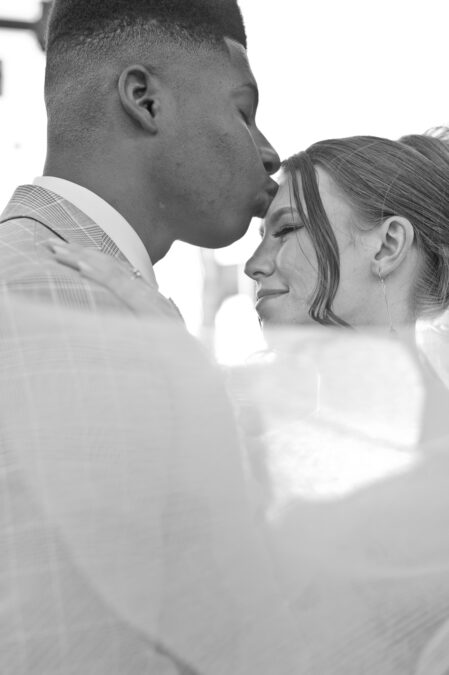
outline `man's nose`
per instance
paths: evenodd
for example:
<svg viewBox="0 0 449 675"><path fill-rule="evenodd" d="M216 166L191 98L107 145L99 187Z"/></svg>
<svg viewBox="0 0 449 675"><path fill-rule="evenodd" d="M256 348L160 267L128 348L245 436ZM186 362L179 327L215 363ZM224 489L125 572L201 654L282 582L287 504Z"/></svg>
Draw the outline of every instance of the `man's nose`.
<svg viewBox="0 0 449 675"><path fill-rule="evenodd" d="M260 150L262 159L266 172L270 175L274 174L280 169L281 163L279 155L263 134L261 134Z"/></svg>

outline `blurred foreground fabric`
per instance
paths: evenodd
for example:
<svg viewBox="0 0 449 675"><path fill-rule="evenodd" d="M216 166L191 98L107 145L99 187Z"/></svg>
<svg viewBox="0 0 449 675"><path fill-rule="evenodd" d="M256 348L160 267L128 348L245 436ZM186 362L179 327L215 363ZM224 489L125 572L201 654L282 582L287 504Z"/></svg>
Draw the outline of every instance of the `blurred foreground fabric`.
<svg viewBox="0 0 449 675"><path fill-rule="evenodd" d="M0 420L1 433L0 516L0 672L4 675L116 675L191 673L207 674L297 672L296 644L259 529L254 521L243 473L241 451L230 407L214 368L183 327L128 318L83 314L73 310L21 304L4 293L0 308Z"/></svg>
<svg viewBox="0 0 449 675"><path fill-rule="evenodd" d="M311 666L303 672L330 675L447 675L449 671L449 396L446 388L410 342L373 333L311 329L276 331L267 337L272 350L228 376L246 436L250 462L264 498L267 528L280 582L288 598L298 632L298 649L305 649ZM440 340L440 348L448 351L448 345Z"/></svg>
<svg viewBox="0 0 449 675"><path fill-rule="evenodd" d="M278 341L275 355L226 373L227 385L198 344L179 324L23 303L5 292L0 300L0 675L119 675L167 674L226 675L442 675L449 672L449 409L446 389L407 345L375 336L331 331L297 331Z"/></svg>

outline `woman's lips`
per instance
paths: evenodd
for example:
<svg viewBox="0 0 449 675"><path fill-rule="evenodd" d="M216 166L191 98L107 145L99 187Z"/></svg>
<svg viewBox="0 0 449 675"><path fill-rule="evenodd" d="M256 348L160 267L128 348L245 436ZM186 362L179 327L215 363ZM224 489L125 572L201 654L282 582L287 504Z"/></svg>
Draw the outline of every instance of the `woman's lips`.
<svg viewBox="0 0 449 675"><path fill-rule="evenodd" d="M279 297L281 295L288 293L288 290L282 289L261 289L256 294L256 308L262 301L267 299Z"/></svg>

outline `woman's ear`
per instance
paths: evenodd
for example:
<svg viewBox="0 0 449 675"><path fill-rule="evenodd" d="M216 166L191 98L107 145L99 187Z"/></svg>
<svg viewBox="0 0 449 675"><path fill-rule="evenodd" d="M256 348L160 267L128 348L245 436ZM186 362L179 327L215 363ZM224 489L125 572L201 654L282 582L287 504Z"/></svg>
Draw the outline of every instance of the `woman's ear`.
<svg viewBox="0 0 449 675"><path fill-rule="evenodd" d="M158 78L145 67L141 65L128 66L121 74L118 83L118 91L121 103L125 111L132 119L136 123L149 133L154 134L158 133L159 123L159 114L161 107L161 84Z"/></svg>
<svg viewBox="0 0 449 675"><path fill-rule="evenodd" d="M377 249L373 257L372 264L372 271L377 276L381 275L384 278L399 268L408 255L414 243L415 238L414 229L411 223L407 218L399 216L391 216L384 221L377 232L379 236Z"/></svg>

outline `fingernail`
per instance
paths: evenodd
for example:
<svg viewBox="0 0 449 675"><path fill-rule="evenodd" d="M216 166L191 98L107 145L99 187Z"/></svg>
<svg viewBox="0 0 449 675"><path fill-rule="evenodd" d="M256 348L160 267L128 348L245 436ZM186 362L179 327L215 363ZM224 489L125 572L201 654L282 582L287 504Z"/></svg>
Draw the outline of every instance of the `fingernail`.
<svg viewBox="0 0 449 675"><path fill-rule="evenodd" d="M70 255L70 253L65 247L58 243L59 244L52 244L51 249L55 254L62 255Z"/></svg>
<svg viewBox="0 0 449 675"><path fill-rule="evenodd" d="M57 249L62 250L61 241L61 240L54 238L42 242L42 245L47 248L52 252L56 252Z"/></svg>

